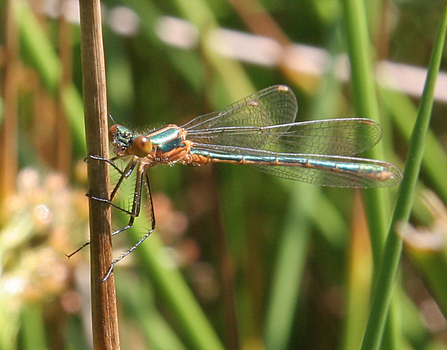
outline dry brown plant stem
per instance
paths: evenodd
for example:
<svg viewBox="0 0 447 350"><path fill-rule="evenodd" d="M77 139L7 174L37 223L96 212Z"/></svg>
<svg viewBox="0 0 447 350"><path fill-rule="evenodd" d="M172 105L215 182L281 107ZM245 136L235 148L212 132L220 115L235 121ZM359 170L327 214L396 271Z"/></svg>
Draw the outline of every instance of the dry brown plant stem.
<svg viewBox="0 0 447 350"><path fill-rule="evenodd" d="M82 66L83 74L83 91L88 154L108 158L107 105L105 64L103 45L100 0L80 0ZM113 273L105 282L101 282L109 268L112 260L111 231L111 210L108 204L90 199L89 203L90 213L91 290L93 338L94 349L119 349L119 337L115 285ZM96 161L89 159L88 168L89 191L90 195L101 198L108 198L109 186L109 172L108 165L104 162Z"/></svg>

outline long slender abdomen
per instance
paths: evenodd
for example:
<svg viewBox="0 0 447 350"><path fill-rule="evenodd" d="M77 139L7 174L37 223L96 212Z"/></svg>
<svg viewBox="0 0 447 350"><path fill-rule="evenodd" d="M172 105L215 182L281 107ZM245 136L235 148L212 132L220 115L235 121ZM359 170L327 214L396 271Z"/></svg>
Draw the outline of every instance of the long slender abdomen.
<svg viewBox="0 0 447 350"><path fill-rule="evenodd" d="M202 159L202 164L209 162L216 162L229 163L241 165L276 166L299 167L316 169L328 172L332 172L350 174L361 174L363 178L368 178L372 180L384 181L393 177L394 175L386 166L379 163L369 163L367 159L363 162L358 158L352 158L357 161L352 163L342 160L330 160L320 156L316 156L315 158L309 157L292 156L284 154L278 155L254 155L232 154L225 154L217 152L212 152L204 150L194 150L190 153Z"/></svg>

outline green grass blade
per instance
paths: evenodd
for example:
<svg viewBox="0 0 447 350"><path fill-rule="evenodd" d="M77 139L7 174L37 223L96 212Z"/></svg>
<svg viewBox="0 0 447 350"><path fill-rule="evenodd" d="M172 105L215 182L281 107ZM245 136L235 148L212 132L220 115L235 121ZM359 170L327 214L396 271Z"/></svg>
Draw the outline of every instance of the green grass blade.
<svg viewBox="0 0 447 350"><path fill-rule="evenodd" d="M272 289L267 310L265 332L265 348L278 350L286 349L289 343L297 305L301 287L301 283L306 260L309 242L310 230L309 218L305 215L306 209L301 207L312 207L314 200L314 194L317 189L297 182L293 188L293 195L294 203L291 204L286 226L282 235L278 235L281 240L276 264L273 276Z"/></svg>
<svg viewBox="0 0 447 350"><path fill-rule="evenodd" d="M343 0L344 16L350 62L352 85L352 91L354 99L355 108L357 117L366 117L378 121L379 119L379 114L373 63L367 24L367 19L365 5L363 1L353 0ZM380 190L367 190L365 193L373 254L373 258L375 262L379 261L385 238L385 234L387 229L386 200L384 191ZM377 159L383 159L383 153L380 144L368 152L368 156Z"/></svg>
<svg viewBox="0 0 447 350"><path fill-rule="evenodd" d="M216 74L221 87L223 87L224 95L230 97L225 104L231 103L237 100L242 96L254 91L253 84L240 63L232 59L227 58L219 54L213 49L216 39L216 31L218 28L217 19L210 6L209 2L201 0L175 0L175 3L185 19L192 23L199 29L200 37L200 43L206 63L210 64Z"/></svg>
<svg viewBox="0 0 447 350"><path fill-rule="evenodd" d="M26 304L22 311L22 321L23 327L22 329L23 335L22 339L23 343L23 349L30 349L43 350L48 349L45 333L45 330L43 316L43 307L40 303L36 302L37 303L30 303Z"/></svg>
<svg viewBox="0 0 447 350"><path fill-rule="evenodd" d="M172 259L167 252L158 235L155 233L143 244L137 250L140 255L144 267L150 276L158 292L158 297L165 300L175 318L176 322L183 331L185 336L194 349L213 350L223 350L224 348L194 296L191 290ZM144 228L138 223L146 220L140 220L129 230L135 239L140 239Z"/></svg>
<svg viewBox="0 0 447 350"><path fill-rule="evenodd" d="M32 12L27 3L23 1L16 2L15 11L16 17L18 20L20 28L21 39L21 43L27 54L30 61L39 73L44 84L51 93L55 94L57 91L58 85L61 75L61 64L50 41L42 29L37 19Z"/></svg>
<svg viewBox="0 0 447 350"><path fill-rule="evenodd" d="M158 310L156 300L155 301L153 290L147 280L135 276L131 274L117 274L117 294L121 304L123 305L123 311L131 315L136 321L143 331L152 349L169 349L186 350L186 348L181 342L177 335L163 316ZM132 348L132 344L124 344L125 341L131 340L127 338L123 341L123 347ZM128 287L132 284L132 288Z"/></svg>
<svg viewBox="0 0 447 350"><path fill-rule="evenodd" d="M361 0L343 0L344 18L350 62L352 85L356 115L360 117L367 117L379 121L379 116L378 102L374 72L374 65L369 32L368 31L368 19L365 2ZM364 192L366 212L371 239L372 255L374 263L374 275L376 275L382 254L389 220L389 209L386 190L378 189L372 189ZM383 154L383 142L366 153L369 157L377 159L384 159ZM393 333L395 328L391 323L387 334L389 338L397 338ZM356 315L354 318L354 312L362 312L359 310L347 313L352 318L362 319L362 315ZM351 334L350 337L360 339L362 335L360 332L357 336ZM346 330L347 335L350 330Z"/></svg>
<svg viewBox="0 0 447 350"><path fill-rule="evenodd" d="M441 142L436 137L435 133L429 129L426 141L426 150L423 161L423 165L426 176L429 178L438 195L445 201L447 201L447 184L445 180L445 175L447 172L447 155ZM408 121L410 116L416 115L416 109L410 98L395 91L382 91L381 97L386 104L393 117L393 121L397 126L404 138L410 140L412 130L412 125Z"/></svg>
<svg viewBox="0 0 447 350"><path fill-rule="evenodd" d="M434 96L435 84L442 56L447 26L447 7L444 12L430 63L425 87L418 111L416 123L412 134L410 146L404 171L404 177L401 184L391 227L387 239L382 261L380 266L369 319L362 346L362 350L379 349L390 303L395 279L400 259L402 248L402 241L395 231L396 224L408 222L410 214L425 147L425 141L429 126Z"/></svg>
<svg viewBox="0 0 447 350"><path fill-rule="evenodd" d="M62 65L50 40L41 27L35 16L25 1L20 1L15 3L15 12L17 20L19 24L21 39L21 46L28 63L35 68L46 89L55 97L58 91L58 86L60 83ZM62 99L65 112L72 128L74 142L78 153L85 153L85 138L83 120L83 112L82 99L79 93L73 84L69 84L63 93Z"/></svg>

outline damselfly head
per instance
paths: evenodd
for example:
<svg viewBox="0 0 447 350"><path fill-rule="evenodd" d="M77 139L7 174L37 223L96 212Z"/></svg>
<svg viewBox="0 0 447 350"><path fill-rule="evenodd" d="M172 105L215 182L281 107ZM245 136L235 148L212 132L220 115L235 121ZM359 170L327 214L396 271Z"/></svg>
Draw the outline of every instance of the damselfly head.
<svg viewBox="0 0 447 350"><path fill-rule="evenodd" d="M118 127L120 127L120 125L116 124L112 125L109 129L109 141L112 142L114 141L116 132L117 132Z"/></svg>
<svg viewBox="0 0 447 350"><path fill-rule="evenodd" d="M116 154L121 156L130 155L135 155L139 157L146 157L152 150L153 146L150 138L144 135L136 135L135 133L123 126L118 124L115 124L110 127L109 132L109 139L111 143L115 146L114 150Z"/></svg>
<svg viewBox="0 0 447 350"><path fill-rule="evenodd" d="M127 128L123 126L118 124L113 124L109 129L109 138L110 142L116 145L128 146L132 143L131 142L135 135L132 131Z"/></svg>
<svg viewBox="0 0 447 350"><path fill-rule="evenodd" d="M109 141L115 146L114 151L117 155L122 156L129 155L129 148L131 147L132 141L135 135L128 129L123 126L118 124L113 124L109 129Z"/></svg>

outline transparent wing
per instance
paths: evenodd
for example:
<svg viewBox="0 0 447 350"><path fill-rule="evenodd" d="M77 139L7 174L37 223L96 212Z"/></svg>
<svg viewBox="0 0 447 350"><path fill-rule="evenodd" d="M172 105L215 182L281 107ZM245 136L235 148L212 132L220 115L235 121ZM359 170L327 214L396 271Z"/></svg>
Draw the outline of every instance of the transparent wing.
<svg viewBox="0 0 447 350"><path fill-rule="evenodd" d="M262 90L230 105L221 111L212 113L197 117L186 124L181 126L190 132L213 128L247 126L265 126L290 123L294 122L298 108L296 97L289 87L282 85L277 85Z"/></svg>
<svg viewBox="0 0 447 350"><path fill-rule="evenodd" d="M378 143L382 136L382 130L379 124L369 119L361 118L347 118L345 119L337 119L321 120L298 123L293 123L287 130L280 132L278 138L269 140L262 148L266 150L278 152L307 153L312 154L353 155L362 152L371 148Z"/></svg>
<svg viewBox="0 0 447 350"><path fill-rule="evenodd" d="M283 152L318 154L351 155L360 153L374 146L381 139L382 131L379 125L373 121L365 118L336 119L302 122L294 122L298 108L296 98L291 89L283 85L278 85L262 90L235 103L220 111L197 117L181 127L187 130L189 140L200 144L232 146Z"/></svg>
<svg viewBox="0 0 447 350"><path fill-rule="evenodd" d="M362 152L374 146L382 138L382 129L377 123L369 119L361 118L347 118L343 119L333 119L291 123L287 124L258 127L259 126L231 127L222 127L211 129L196 130L188 133L188 139L198 144L206 145L211 149L219 145L251 148L279 152L303 153L310 154L353 155Z"/></svg>

